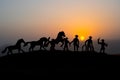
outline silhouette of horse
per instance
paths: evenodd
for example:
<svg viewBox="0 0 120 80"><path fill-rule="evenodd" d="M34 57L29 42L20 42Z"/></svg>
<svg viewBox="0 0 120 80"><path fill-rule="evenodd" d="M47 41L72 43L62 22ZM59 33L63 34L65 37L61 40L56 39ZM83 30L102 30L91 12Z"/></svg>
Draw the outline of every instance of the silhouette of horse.
<svg viewBox="0 0 120 80"><path fill-rule="evenodd" d="M59 32L56 39L55 38L55 42L57 45L60 41L63 45L64 43L64 39L65 35L64 31L60 31L62 32Z"/></svg>
<svg viewBox="0 0 120 80"><path fill-rule="evenodd" d="M65 39L65 35L64 31L60 31L62 32L59 32L56 38L57 39L52 39L52 41L49 41L48 44L50 43L51 45L50 50L55 50L55 44L57 44L61 42L62 43L61 48L64 44Z"/></svg>
<svg viewBox="0 0 120 80"><path fill-rule="evenodd" d="M21 48L21 43L24 43L25 45L25 41L23 39L19 39L15 45L9 46L5 48L2 52L3 53L4 53L8 50L7 54L11 53L12 54L13 54L12 50L14 50L18 49L19 54L21 50L23 52L24 52Z"/></svg>
<svg viewBox="0 0 120 80"><path fill-rule="evenodd" d="M48 46L50 37L49 38L43 37L41 38L39 39L41 40L36 41L26 42L24 46L28 46L26 45L30 44L29 52L35 50L33 49L37 46L40 46L40 51L43 47L44 50L47 50L44 48Z"/></svg>

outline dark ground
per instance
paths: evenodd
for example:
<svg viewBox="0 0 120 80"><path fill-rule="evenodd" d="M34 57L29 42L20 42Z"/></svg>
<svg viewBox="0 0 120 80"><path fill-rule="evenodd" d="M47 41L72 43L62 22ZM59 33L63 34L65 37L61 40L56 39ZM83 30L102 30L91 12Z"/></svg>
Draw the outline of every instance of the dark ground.
<svg viewBox="0 0 120 80"><path fill-rule="evenodd" d="M36 52L27 53L23 53L15 54L7 56L1 57L0 60L0 73L3 75L12 75L29 76L64 76L80 76L80 74L86 75L87 74L99 74L97 73L104 74L112 74L116 73L120 71L120 56L116 56L104 54L102 54L94 52L69 52L57 51L53 52L45 51L34 51Z"/></svg>

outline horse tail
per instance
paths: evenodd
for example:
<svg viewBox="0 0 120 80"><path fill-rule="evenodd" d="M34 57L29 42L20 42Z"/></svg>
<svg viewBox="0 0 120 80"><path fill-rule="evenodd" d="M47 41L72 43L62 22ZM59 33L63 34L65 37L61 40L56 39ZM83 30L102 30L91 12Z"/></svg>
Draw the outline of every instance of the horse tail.
<svg viewBox="0 0 120 80"><path fill-rule="evenodd" d="M4 53L7 51L8 47L7 47L1 52Z"/></svg>
<svg viewBox="0 0 120 80"><path fill-rule="evenodd" d="M27 42L23 45L26 46L32 42Z"/></svg>

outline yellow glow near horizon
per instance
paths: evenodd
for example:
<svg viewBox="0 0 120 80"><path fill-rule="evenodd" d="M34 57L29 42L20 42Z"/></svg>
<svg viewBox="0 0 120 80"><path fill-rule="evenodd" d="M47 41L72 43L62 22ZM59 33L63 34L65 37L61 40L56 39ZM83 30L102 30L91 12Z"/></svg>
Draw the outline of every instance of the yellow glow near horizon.
<svg viewBox="0 0 120 80"><path fill-rule="evenodd" d="M80 40L83 41L85 40L85 37L84 36L80 36Z"/></svg>

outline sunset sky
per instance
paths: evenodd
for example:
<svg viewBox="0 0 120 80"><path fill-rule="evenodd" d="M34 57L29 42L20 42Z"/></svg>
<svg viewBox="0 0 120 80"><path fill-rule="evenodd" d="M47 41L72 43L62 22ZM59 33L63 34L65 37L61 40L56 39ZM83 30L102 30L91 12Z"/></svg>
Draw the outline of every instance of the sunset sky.
<svg viewBox="0 0 120 80"><path fill-rule="evenodd" d="M93 36L93 39L97 39L99 37L106 38L104 39L111 40L120 40L120 0L0 0L0 37L1 41L0 42L2 44L6 44L2 42L9 41L15 41L20 38L22 37L23 38L26 40L36 40L40 38L41 37L46 36L46 37L50 36L53 38L55 38L56 37L58 32L64 30L68 38L70 39L74 38L74 35L77 34L80 36L84 36L86 40L89 35Z"/></svg>

